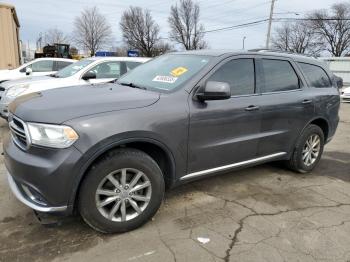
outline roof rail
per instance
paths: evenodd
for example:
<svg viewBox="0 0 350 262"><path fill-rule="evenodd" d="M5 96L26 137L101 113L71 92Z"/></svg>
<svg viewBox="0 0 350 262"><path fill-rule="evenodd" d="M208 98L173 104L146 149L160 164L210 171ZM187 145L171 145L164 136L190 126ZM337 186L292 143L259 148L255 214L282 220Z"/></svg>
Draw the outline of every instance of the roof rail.
<svg viewBox="0 0 350 262"><path fill-rule="evenodd" d="M287 54L298 55L308 57L314 57L314 56L306 54L297 53L289 51L274 49L260 48L256 48L258 49L251 49L247 51L254 52L269 52L282 53Z"/></svg>

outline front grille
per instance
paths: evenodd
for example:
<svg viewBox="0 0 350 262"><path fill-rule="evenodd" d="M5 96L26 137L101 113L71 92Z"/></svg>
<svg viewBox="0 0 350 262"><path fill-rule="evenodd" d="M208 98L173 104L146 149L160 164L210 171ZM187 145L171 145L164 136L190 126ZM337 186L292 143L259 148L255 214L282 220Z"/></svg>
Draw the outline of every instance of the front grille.
<svg viewBox="0 0 350 262"><path fill-rule="evenodd" d="M23 121L18 118L14 116L9 116L9 126L14 143L22 149L26 150L29 146L29 138L27 130L26 125Z"/></svg>

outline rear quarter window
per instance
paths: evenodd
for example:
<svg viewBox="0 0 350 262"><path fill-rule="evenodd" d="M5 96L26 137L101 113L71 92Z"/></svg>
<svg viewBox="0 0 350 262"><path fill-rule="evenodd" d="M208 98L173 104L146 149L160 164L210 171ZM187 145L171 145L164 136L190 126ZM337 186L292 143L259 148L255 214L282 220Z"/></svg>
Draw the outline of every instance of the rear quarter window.
<svg viewBox="0 0 350 262"><path fill-rule="evenodd" d="M332 84L330 79L326 72L322 68L318 66L305 63L298 62L298 63L302 70L310 86L317 88L327 88L332 87Z"/></svg>

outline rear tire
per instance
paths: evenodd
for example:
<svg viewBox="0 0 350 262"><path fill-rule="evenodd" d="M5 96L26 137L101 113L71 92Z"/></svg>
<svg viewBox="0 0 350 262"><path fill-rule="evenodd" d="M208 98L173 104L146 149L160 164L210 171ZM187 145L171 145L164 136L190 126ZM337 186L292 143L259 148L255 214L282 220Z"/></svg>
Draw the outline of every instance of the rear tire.
<svg viewBox="0 0 350 262"><path fill-rule="evenodd" d="M119 233L129 231L141 226L153 217L159 208L163 199L164 195L165 186L162 172L157 164L150 156L139 150L123 148L111 151L91 167L82 183L78 198L79 212L86 223L96 230L105 233Z"/></svg>
<svg viewBox="0 0 350 262"><path fill-rule="evenodd" d="M295 146L294 150L290 159L287 163L288 167L294 171L301 173L307 173L312 171L316 166L320 160L323 152L324 146L324 134L322 130L319 126L311 124L305 128L298 140Z"/></svg>

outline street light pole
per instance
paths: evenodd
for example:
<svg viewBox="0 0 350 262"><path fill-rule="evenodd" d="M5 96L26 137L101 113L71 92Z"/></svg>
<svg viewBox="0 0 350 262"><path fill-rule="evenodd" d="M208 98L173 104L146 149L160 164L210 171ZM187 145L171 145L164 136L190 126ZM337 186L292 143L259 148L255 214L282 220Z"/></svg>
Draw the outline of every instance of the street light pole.
<svg viewBox="0 0 350 262"><path fill-rule="evenodd" d="M270 39L271 33L272 21L273 17L274 5L276 0L271 0L270 16L269 17L268 29L266 41L266 49L269 49Z"/></svg>
<svg viewBox="0 0 350 262"><path fill-rule="evenodd" d="M243 50L245 50L245 42L246 36L244 36L243 39Z"/></svg>

